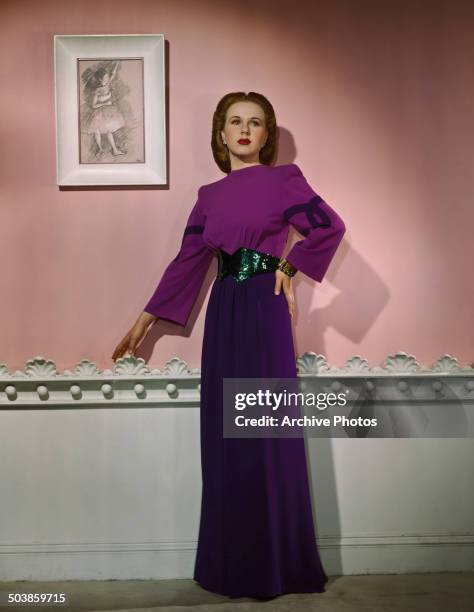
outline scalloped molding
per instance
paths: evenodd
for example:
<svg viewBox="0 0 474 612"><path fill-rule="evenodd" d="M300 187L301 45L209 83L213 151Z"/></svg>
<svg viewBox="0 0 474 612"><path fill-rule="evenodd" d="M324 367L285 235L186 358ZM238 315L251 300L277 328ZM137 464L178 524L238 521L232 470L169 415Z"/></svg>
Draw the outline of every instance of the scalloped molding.
<svg viewBox="0 0 474 612"><path fill-rule="evenodd" d="M162 369L151 369L143 359L129 356L117 360L114 369L101 370L91 361L83 359L71 370L58 373L55 362L39 356L27 361L25 369L10 373L6 364L0 364L0 406L64 405L73 404L85 405L148 404L175 403L183 405L193 405L199 402L200 384L200 368L190 369L185 361L175 357L168 361ZM446 354L441 357L430 367L420 365L414 356L401 351L386 358L382 366L370 366L367 360L358 355L349 358L342 368L331 366L323 355L307 352L296 359L298 377L317 377L323 379L336 391L340 386L339 378L363 378L367 390L374 391L378 379L393 378L400 391L406 391L409 379L422 377L426 380L434 377L430 384L435 393L442 389L442 379L453 377L462 381L463 393L472 399L474 395L474 368L468 365L462 367L456 358Z"/></svg>

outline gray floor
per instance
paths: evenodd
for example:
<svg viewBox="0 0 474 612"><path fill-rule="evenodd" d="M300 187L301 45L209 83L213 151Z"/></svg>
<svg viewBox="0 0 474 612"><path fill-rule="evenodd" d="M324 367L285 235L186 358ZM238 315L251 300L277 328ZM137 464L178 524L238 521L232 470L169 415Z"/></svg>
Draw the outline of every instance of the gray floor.
<svg viewBox="0 0 474 612"><path fill-rule="evenodd" d="M474 573L445 573L440 574L382 575L330 577L326 592L322 594L288 594L264 602L246 598L230 599L207 592L192 580L79 582L75 581L53 582L0 582L0 591L17 591L67 593L70 599L70 605L66 607L38 606L0 606L1 609L20 611L45 610L88 611L110 611L142 612L149 611L172 612L190 611L201 612L238 612L255 611L288 612L310 611L351 612L383 612L387 611L420 612L428 611L474 612Z"/></svg>

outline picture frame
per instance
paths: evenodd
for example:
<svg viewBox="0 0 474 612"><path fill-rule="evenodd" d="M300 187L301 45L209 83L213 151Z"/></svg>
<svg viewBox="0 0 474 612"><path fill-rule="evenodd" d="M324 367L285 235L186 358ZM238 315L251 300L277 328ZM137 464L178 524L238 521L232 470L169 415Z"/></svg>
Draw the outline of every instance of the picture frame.
<svg viewBox="0 0 474 612"><path fill-rule="evenodd" d="M61 35L54 35L54 60L57 184L62 186L147 185L162 185L167 183L166 158L166 118L164 34Z"/></svg>

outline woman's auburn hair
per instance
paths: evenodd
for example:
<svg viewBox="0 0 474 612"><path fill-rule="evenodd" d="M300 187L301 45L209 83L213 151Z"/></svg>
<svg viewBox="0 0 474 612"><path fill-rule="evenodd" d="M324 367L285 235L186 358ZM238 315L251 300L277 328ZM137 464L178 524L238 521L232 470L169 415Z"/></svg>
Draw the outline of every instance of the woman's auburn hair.
<svg viewBox="0 0 474 612"><path fill-rule="evenodd" d="M224 130L227 111L232 104L243 101L256 103L262 108L265 118L265 126L269 134L264 147L260 150L259 159L262 164L270 165L274 158L276 146L276 119L273 107L267 98L261 94L254 92L232 92L223 96L219 101L213 116L211 145L214 159L221 170L225 173L230 173L231 169L229 152L227 147L223 143L220 132Z"/></svg>

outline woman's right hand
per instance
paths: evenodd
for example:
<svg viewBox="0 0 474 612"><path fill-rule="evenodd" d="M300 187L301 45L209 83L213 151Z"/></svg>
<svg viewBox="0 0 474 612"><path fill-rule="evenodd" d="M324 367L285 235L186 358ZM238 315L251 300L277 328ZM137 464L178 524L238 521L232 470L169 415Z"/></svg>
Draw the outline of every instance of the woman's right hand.
<svg viewBox="0 0 474 612"><path fill-rule="evenodd" d="M157 317L146 312L142 312L136 322L133 326L119 343L113 352L112 359L114 362L128 353L133 356L137 348L146 335L150 327L150 323L155 322Z"/></svg>

